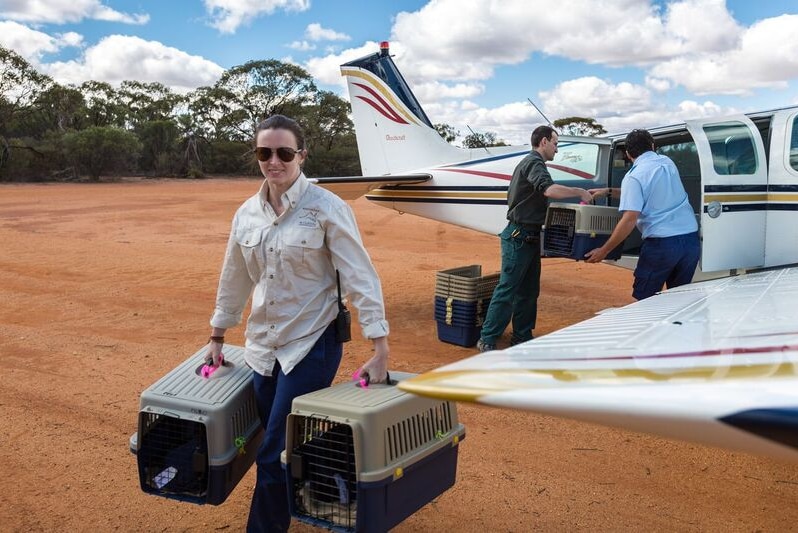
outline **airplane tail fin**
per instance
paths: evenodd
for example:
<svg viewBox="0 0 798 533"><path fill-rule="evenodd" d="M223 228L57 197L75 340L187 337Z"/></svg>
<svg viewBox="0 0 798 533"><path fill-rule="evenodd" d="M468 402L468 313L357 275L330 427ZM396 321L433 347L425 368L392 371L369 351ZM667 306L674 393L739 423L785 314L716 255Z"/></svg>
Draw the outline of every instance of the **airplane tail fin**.
<svg viewBox="0 0 798 533"><path fill-rule="evenodd" d="M429 167L464 159L464 151L447 143L435 129L389 55L388 42L382 42L380 52L341 65L341 72L347 79L358 148L363 175L377 176L395 173L404 173L420 168Z"/></svg>

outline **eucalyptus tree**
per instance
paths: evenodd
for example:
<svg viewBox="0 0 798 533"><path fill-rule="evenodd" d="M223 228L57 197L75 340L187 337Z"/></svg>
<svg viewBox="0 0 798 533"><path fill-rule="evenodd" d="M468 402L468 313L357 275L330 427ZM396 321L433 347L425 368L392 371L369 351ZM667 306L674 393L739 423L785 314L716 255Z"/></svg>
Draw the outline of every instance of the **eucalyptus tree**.
<svg viewBox="0 0 798 533"><path fill-rule="evenodd" d="M220 117L216 125L229 132L231 140L247 141L251 139L257 123L268 116L278 113L289 114L291 110L303 105L312 105L317 89L311 76L299 66L271 59L252 61L225 71L214 87L217 91L214 96L225 98L231 107L230 112Z"/></svg>

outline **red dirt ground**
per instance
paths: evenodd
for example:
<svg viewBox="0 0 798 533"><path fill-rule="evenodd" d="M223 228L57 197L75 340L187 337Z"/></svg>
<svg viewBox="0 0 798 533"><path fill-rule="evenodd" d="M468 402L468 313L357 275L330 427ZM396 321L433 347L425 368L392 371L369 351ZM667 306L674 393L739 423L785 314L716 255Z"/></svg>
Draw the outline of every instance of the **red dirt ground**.
<svg viewBox="0 0 798 533"><path fill-rule="evenodd" d="M204 344L231 217L237 206L258 188L258 179L217 179L197 181L127 180L121 183L1 185L0 190L0 331L0 469L5 484L0 492L0 531L243 531L255 474L252 468L223 506L197 506L144 494L139 488L135 457L128 450L128 439L135 430L140 392ZM457 484L396 528L397 532L484 531L784 531L798 528L798 465L538 415L459 404L459 414L468 434L460 445ZM391 369L418 373L473 354L475 350L439 342L432 314L436 270L480 263L487 274L498 269L498 239L387 210L360 200L353 203L368 250L382 279L391 327ZM630 273L610 266L546 259L543 269L538 336L591 316L597 310L629 303ZM357 336L347 347L338 380L343 382L369 355L369 345ZM228 332L228 342L242 344L243 327ZM316 529L295 522L291 531L310 532Z"/></svg>

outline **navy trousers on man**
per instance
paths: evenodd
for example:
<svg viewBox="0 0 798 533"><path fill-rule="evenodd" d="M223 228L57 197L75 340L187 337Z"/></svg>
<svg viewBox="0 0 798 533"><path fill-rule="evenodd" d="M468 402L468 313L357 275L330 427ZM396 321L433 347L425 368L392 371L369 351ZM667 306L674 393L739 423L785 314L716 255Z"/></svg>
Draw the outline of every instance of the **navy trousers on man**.
<svg viewBox="0 0 798 533"><path fill-rule="evenodd" d="M279 454L284 450L286 441L286 419L292 408L292 402L295 397L331 386L342 357L342 344L336 341L334 322L326 330L303 360L287 375L282 372L280 365L276 362L271 376L263 376L255 372L253 382L258 412L266 433L256 456L257 472L256 486L253 494L247 526L247 533L280 533L288 531L290 523L290 514L288 504L288 489Z"/></svg>
<svg viewBox="0 0 798 533"><path fill-rule="evenodd" d="M695 273L700 256L700 244L698 232L661 238L647 238L643 240L637 266L634 272L633 297L639 300L650 297L662 290L663 285L669 288L676 287L690 283Z"/></svg>

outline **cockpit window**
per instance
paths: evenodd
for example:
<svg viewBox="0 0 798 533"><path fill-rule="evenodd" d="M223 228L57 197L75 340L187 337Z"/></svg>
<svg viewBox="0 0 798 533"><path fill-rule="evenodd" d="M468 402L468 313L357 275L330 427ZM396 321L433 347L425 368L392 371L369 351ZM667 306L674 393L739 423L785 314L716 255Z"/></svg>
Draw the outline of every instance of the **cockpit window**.
<svg viewBox="0 0 798 533"><path fill-rule="evenodd" d="M599 146L595 144L560 140L557 153L552 161L547 164L553 180L557 182L570 182L574 180L584 183L584 179L595 180L598 174L598 166Z"/></svg>
<svg viewBox="0 0 798 533"><path fill-rule="evenodd" d="M720 175L743 175L756 173L758 166L754 140L749 129L745 124L738 122L724 122L722 123L708 124L703 127L709 141L715 171Z"/></svg>

